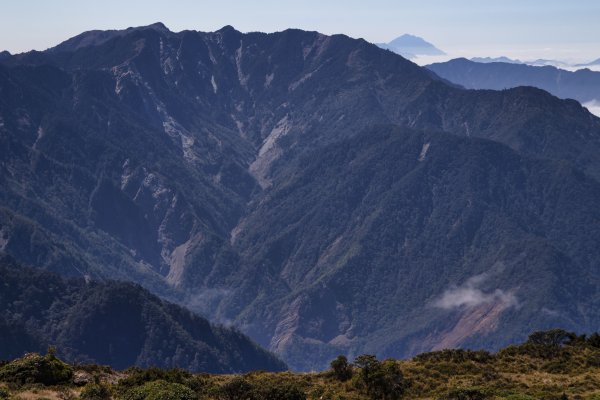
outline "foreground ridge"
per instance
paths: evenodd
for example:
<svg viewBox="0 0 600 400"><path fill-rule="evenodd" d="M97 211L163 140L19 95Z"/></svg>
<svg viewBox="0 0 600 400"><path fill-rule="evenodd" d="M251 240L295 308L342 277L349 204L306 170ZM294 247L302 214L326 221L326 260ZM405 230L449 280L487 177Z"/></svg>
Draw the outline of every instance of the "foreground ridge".
<svg viewBox="0 0 600 400"><path fill-rule="evenodd" d="M330 370L318 373L272 373L257 371L241 375L196 375L180 369L132 368L122 371L96 365L69 365L58 359L54 347L44 356L33 353L0 365L0 398L68 398L97 399L257 399L398 399L402 398L473 399L597 399L600 394L600 334L579 335L560 329L532 333L525 343L507 347L495 353L457 349L449 349L421 354L409 360L378 360L373 355L361 355L350 365L343 355L332 361Z"/></svg>

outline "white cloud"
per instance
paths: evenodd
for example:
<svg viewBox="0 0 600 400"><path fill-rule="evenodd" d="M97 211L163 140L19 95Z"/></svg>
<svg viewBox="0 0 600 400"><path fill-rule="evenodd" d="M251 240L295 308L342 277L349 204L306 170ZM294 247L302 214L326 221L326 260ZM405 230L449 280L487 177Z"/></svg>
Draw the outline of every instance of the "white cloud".
<svg viewBox="0 0 600 400"><path fill-rule="evenodd" d="M585 107L593 114L600 117L600 101L596 100L591 101L583 104L581 104Z"/></svg>
<svg viewBox="0 0 600 400"><path fill-rule="evenodd" d="M470 308L485 304L499 302L503 304L507 307L519 305L516 297L513 293L507 292L500 289L496 289L490 292L486 292L479 287L490 277L491 273L483 273L470 278L463 284L459 286L454 286L446 290L439 299L434 302L434 306L443 309L466 308Z"/></svg>

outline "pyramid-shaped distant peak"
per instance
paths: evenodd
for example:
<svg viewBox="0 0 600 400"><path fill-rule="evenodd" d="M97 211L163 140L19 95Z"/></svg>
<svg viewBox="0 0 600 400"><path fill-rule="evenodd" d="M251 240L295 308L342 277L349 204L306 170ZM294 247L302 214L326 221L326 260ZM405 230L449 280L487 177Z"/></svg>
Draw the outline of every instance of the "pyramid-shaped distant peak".
<svg viewBox="0 0 600 400"><path fill-rule="evenodd" d="M162 31L171 31L161 22L156 22L154 23L149 25L144 28L150 28Z"/></svg>
<svg viewBox="0 0 600 400"><path fill-rule="evenodd" d="M378 46L395 52L406 57L411 58L423 55L444 55L445 53L434 45L421 37L409 34L404 34L387 43L380 43Z"/></svg>

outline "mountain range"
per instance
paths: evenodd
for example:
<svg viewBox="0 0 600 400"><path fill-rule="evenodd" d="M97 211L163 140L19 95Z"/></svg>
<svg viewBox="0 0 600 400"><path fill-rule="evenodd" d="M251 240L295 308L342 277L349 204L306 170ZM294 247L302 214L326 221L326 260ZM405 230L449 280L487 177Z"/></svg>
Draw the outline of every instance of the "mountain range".
<svg viewBox="0 0 600 400"><path fill-rule="evenodd" d="M503 90L467 90L399 56L360 39L290 29L275 33L242 33L229 26L214 32L170 32L162 23L123 31L87 32L46 51L9 55L0 64L0 250L23 262L69 277L132 281L211 320L234 325L297 370L323 369L338 353L402 357L433 349L461 346L495 349L523 338L533 330L557 326L582 332L596 330L600 322L598 261L600 257L600 121L574 100L562 100L540 89L525 87Z"/></svg>
<svg viewBox="0 0 600 400"><path fill-rule="evenodd" d="M600 59L595 60L588 63L575 64L571 62L549 59L538 59L522 61L518 59L514 59L504 56L497 57L474 57L470 58L470 61L481 63L495 63L500 62L500 63L523 64L534 66L548 66L570 70L574 67L592 67L600 65Z"/></svg>
<svg viewBox="0 0 600 400"><path fill-rule="evenodd" d="M572 72L550 66L537 67L528 65L502 62L481 63L459 58L447 62L428 65L427 67L441 77L470 89L490 89L499 90L521 86L534 86L545 90L560 98L572 98L584 103L596 100L600 102L600 72L583 69Z"/></svg>
<svg viewBox="0 0 600 400"><path fill-rule="evenodd" d="M501 56L499 57L474 57L470 59L471 61L479 63L492 63L499 62L515 64L524 64L520 60L514 59L509 58L505 56Z"/></svg>

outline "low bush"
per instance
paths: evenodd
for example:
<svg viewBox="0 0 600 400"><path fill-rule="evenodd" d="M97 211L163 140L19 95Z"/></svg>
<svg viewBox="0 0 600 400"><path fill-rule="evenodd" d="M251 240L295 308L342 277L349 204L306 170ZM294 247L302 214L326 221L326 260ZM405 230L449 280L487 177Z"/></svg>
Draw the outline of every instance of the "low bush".
<svg viewBox="0 0 600 400"><path fill-rule="evenodd" d="M590 367L596 367L594 368L600 367L600 355L598 354L592 354L586 359L585 364Z"/></svg>
<svg viewBox="0 0 600 400"><path fill-rule="evenodd" d="M111 394L109 389L107 386L97 383L92 383L85 386L82 391L80 395L80 399L91 400L111 400Z"/></svg>
<svg viewBox="0 0 600 400"><path fill-rule="evenodd" d="M487 363L493 360L493 355L486 351L482 350L477 351L458 349L443 349L445 350L423 353L414 357L414 361L425 362L437 362L444 361L442 362L462 363L467 361L471 361L479 363Z"/></svg>
<svg viewBox="0 0 600 400"><path fill-rule="evenodd" d="M53 385L66 384L70 383L73 376L73 368L60 360L54 355L54 352L49 352L46 356L42 356L36 353L30 353L3 366L0 370L0 380L21 385L31 383L37 383L45 385Z"/></svg>
<svg viewBox="0 0 600 400"><path fill-rule="evenodd" d="M288 382L281 382L276 384L262 385L256 389L254 400L306 400L306 394L297 384Z"/></svg>
<svg viewBox="0 0 600 400"><path fill-rule="evenodd" d="M178 383L174 383L161 380L148 382L138 387L133 387L119 397L123 400L197 400L198 398L195 392L186 386Z"/></svg>
<svg viewBox="0 0 600 400"><path fill-rule="evenodd" d="M306 400L306 394L297 383L286 381L277 381L265 380L258 382L252 382L243 377L236 377L223 385L218 391L217 396L219 400Z"/></svg>
<svg viewBox="0 0 600 400"><path fill-rule="evenodd" d="M252 384L242 377L237 377L226 383L218 389L218 398L221 400L252 400L254 395L254 388Z"/></svg>
<svg viewBox="0 0 600 400"><path fill-rule="evenodd" d="M534 397L529 395L519 394L513 394L506 397L506 400L538 400Z"/></svg>
<svg viewBox="0 0 600 400"><path fill-rule="evenodd" d="M446 396L441 399L446 400L485 400L490 397L483 391L477 388L456 388L449 391Z"/></svg>
<svg viewBox="0 0 600 400"><path fill-rule="evenodd" d="M139 386L145 383L160 380L172 383L177 383L184 384L193 378L193 374L181 369L162 369L154 367L143 369L135 367L127 370L128 377L119 382L119 385L123 387L128 387Z"/></svg>

